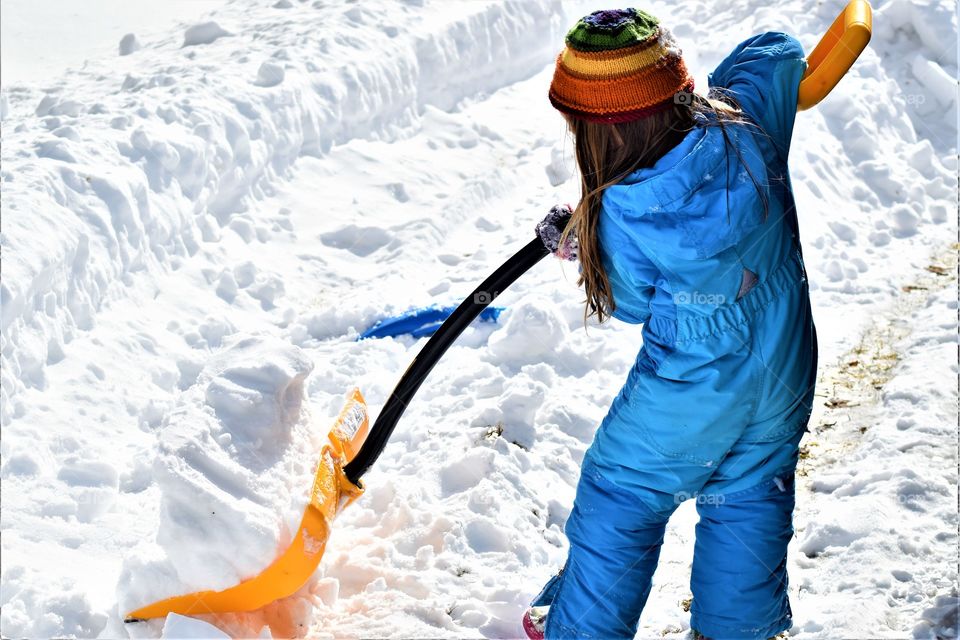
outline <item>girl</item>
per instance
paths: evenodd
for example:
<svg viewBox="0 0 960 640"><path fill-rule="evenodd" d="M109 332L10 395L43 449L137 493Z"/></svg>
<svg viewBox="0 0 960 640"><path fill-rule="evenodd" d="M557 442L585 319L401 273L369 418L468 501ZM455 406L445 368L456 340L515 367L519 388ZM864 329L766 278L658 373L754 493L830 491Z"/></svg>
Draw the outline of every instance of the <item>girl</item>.
<svg viewBox="0 0 960 640"><path fill-rule="evenodd" d="M693 93L693 81L670 34L648 13L630 9L590 13L574 26L557 61L549 97L573 131L583 197L573 211L555 208L537 228L550 249L562 257L578 256L589 315L643 324L643 347L585 456L573 509L565 527L571 548L564 569L549 581L523 620L531 638L633 638L650 588L667 520L681 502L693 498L699 513L692 570L692 629L709 638L767 638L792 626L787 593L786 552L790 538L798 444L810 416L816 373L817 349L787 164L800 80L806 65L800 43L783 33L764 33L741 44L709 75L709 98Z"/></svg>

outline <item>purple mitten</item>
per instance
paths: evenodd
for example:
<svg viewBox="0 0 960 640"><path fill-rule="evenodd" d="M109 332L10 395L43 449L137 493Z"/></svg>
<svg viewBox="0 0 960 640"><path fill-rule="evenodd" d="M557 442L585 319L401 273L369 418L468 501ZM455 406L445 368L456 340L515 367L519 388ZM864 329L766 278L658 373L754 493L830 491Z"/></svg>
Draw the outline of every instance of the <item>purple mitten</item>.
<svg viewBox="0 0 960 640"><path fill-rule="evenodd" d="M578 243L574 229L569 233L561 244L561 237L572 215L572 208L568 205L555 205L546 216L536 227L536 233L550 253L563 260L575 261L578 256Z"/></svg>

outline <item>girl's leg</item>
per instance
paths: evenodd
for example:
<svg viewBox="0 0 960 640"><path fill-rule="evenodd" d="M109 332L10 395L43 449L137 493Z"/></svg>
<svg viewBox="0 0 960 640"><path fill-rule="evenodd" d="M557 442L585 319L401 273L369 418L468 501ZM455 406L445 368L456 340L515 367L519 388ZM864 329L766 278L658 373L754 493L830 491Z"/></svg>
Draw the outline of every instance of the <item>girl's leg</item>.
<svg viewBox="0 0 960 640"><path fill-rule="evenodd" d="M569 556L563 571L554 584L545 630L546 638L634 638L639 618L650 592L652 575L656 567L669 513L656 512L648 506L641 495L608 482L593 464L586 462L582 470L574 506L565 528L570 544Z"/></svg>
<svg viewBox="0 0 960 640"><path fill-rule="evenodd" d="M730 493L710 493L710 483L696 500L700 520L696 528L696 539L691 581L693 595L691 627L712 640L769 638L791 626L791 612L788 599L786 561L788 544L793 535L792 514L794 507L794 473L797 454L793 453L786 460L779 458L775 474L754 487ZM779 447L770 459L778 459L776 453L795 448L797 437Z"/></svg>

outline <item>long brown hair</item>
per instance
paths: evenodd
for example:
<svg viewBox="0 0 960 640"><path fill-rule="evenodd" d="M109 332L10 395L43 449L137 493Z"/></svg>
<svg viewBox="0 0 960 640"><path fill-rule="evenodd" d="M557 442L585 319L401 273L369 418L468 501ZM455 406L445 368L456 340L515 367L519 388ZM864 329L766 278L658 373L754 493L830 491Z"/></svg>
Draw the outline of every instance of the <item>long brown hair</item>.
<svg viewBox="0 0 960 640"><path fill-rule="evenodd" d="M602 263L598 238L598 229L603 191L635 171L651 166L684 138L687 133L696 126L719 126L727 144L733 148L757 189L766 212L768 206L765 193L728 135L726 127L730 125L754 125L744 118L732 99L710 99L691 93L691 99L660 112L632 122L614 124L596 123L564 114L574 139L575 155L581 178L581 198L564 233L575 231L579 246L578 255L581 267L578 285L583 285L586 293L585 321L592 315L601 323L616 309L607 275Z"/></svg>

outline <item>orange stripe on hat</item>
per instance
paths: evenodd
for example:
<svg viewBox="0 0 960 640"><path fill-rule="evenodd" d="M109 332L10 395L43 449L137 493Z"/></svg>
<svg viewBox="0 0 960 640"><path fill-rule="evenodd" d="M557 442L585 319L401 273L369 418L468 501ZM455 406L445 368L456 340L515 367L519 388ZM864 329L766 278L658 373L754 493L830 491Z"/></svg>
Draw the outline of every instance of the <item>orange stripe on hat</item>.
<svg viewBox="0 0 960 640"><path fill-rule="evenodd" d="M693 84L682 57L672 56L667 58L665 64L646 66L631 74L606 79L583 77L570 73L562 63L562 56L559 55L549 96L562 112L565 105L572 110L600 115L612 115L642 109L665 102L672 102L676 94Z"/></svg>

